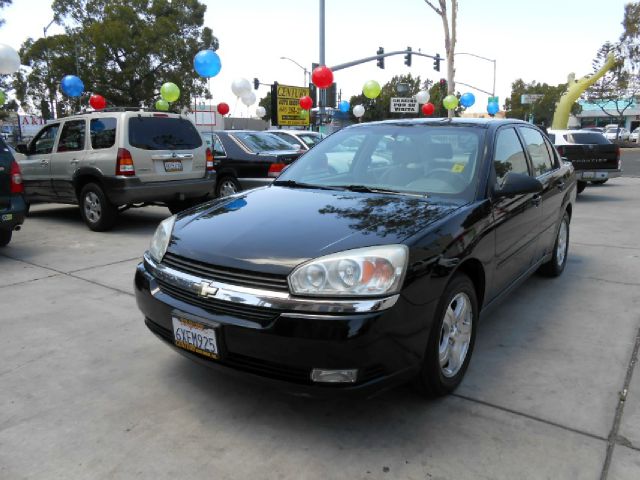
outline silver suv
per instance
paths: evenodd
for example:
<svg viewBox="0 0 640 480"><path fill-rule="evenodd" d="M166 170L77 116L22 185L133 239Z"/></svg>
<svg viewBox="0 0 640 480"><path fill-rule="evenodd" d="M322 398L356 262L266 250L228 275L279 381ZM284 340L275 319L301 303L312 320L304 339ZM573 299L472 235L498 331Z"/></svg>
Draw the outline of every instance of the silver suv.
<svg viewBox="0 0 640 480"><path fill-rule="evenodd" d="M20 144L15 149L26 156L18 161L23 175L26 202L48 202L78 204L86 224L94 231L106 231L115 224L118 212L132 207L153 204L166 205L173 213L203 201L214 192L216 177L212 156L192 122L181 115L140 110L116 108L76 115L54 121L43 127L28 145Z"/></svg>

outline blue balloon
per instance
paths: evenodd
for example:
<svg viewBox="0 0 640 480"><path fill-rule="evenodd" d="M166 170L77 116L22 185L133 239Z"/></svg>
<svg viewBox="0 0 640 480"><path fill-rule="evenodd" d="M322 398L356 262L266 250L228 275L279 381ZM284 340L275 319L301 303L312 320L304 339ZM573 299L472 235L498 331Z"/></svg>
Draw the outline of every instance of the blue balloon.
<svg viewBox="0 0 640 480"><path fill-rule="evenodd" d="M499 112L499 107L498 103L494 102L490 102L487 107L487 111L490 115L494 115Z"/></svg>
<svg viewBox="0 0 640 480"><path fill-rule="evenodd" d="M84 91L84 85L81 79L74 75L67 75L61 79L61 89L64 94L70 97L77 97L81 96Z"/></svg>
<svg viewBox="0 0 640 480"><path fill-rule="evenodd" d="M194 58L194 69L202 77L208 78L216 76L221 71L221 61L217 53L210 49L208 50L203 50L197 53Z"/></svg>
<svg viewBox="0 0 640 480"><path fill-rule="evenodd" d="M344 100L339 103L339 110L344 113L348 112L350 108L350 105L348 101Z"/></svg>
<svg viewBox="0 0 640 480"><path fill-rule="evenodd" d="M460 98L459 102L463 107L467 108L472 106L475 102L475 97L472 93L468 92L463 94Z"/></svg>

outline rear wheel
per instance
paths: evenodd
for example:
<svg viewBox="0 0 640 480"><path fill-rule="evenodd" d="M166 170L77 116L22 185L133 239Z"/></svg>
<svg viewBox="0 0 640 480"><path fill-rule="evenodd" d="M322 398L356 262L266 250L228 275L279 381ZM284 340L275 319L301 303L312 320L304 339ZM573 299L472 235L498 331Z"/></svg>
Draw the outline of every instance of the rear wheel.
<svg viewBox="0 0 640 480"><path fill-rule="evenodd" d="M10 230L0 230L0 247L3 247L9 244L11 240L12 236L12 231Z"/></svg>
<svg viewBox="0 0 640 480"><path fill-rule="evenodd" d="M111 204L100 186L94 183L89 183L82 188L79 200L82 217L89 228L94 231L105 231L111 229L115 224L117 217L117 208Z"/></svg>
<svg viewBox="0 0 640 480"><path fill-rule="evenodd" d="M422 369L415 382L419 390L431 396L440 396L445 395L455 390L462 380L468 366L472 353L475 340L478 315L477 295L473 284L469 277L463 274L457 274L450 282L441 298L429 339Z"/></svg>
<svg viewBox="0 0 640 480"><path fill-rule="evenodd" d="M235 194L241 190L241 186L235 177L229 176L225 176L220 179L217 184L216 189L216 193L217 197L223 197Z"/></svg>
<svg viewBox="0 0 640 480"><path fill-rule="evenodd" d="M577 193L579 194L583 192L587 185L587 182L579 181L577 183Z"/></svg>
<svg viewBox="0 0 640 480"><path fill-rule="evenodd" d="M568 256L569 240L569 215L565 212L560 224L553 249L553 255L551 259L540 267L540 272L547 276L554 277L561 275L565 268Z"/></svg>

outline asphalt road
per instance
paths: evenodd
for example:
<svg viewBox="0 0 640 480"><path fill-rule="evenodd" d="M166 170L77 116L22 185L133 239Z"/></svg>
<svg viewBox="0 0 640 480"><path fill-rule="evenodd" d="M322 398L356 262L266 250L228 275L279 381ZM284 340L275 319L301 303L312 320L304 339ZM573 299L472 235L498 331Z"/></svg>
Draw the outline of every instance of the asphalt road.
<svg viewBox="0 0 640 480"><path fill-rule="evenodd" d="M640 178L617 178L601 186L587 188L577 202L571 227L570 259L564 275L556 280L533 276L481 325L471 365L463 384L452 397L427 401L405 386L370 400L321 401L291 396L221 375L179 356L146 330L132 294L133 271L157 223L169 214L166 209L150 208L126 212L116 230L103 234L90 232L81 221L76 207L38 205L10 246L0 251L0 479L147 479L204 478L227 479L630 479L640 479L640 373L636 364L640 336L640 224L638 220Z"/></svg>
<svg viewBox="0 0 640 480"><path fill-rule="evenodd" d="M621 155L623 163L622 167L624 176L640 178L640 148L634 148L630 149L622 149Z"/></svg>

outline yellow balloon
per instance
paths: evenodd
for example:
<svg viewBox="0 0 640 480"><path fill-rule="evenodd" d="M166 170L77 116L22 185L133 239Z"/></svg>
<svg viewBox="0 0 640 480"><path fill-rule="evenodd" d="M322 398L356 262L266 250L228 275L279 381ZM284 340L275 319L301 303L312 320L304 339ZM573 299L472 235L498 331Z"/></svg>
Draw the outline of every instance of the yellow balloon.
<svg viewBox="0 0 640 480"><path fill-rule="evenodd" d="M380 95L381 90L381 86L377 81L373 80L369 80L364 84L363 89L363 93L366 97L370 99L374 99Z"/></svg>
<svg viewBox="0 0 640 480"><path fill-rule="evenodd" d="M455 109L458 105L459 102L457 97L455 95L451 94L446 96L443 100L443 104L446 109L451 110Z"/></svg>

